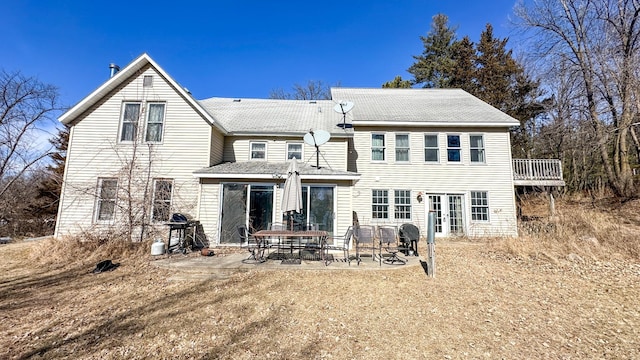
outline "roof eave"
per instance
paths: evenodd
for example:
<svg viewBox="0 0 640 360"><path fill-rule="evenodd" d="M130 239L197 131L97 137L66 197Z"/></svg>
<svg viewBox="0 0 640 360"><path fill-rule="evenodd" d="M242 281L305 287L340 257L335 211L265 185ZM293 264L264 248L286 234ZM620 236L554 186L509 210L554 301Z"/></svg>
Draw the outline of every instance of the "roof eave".
<svg viewBox="0 0 640 360"><path fill-rule="evenodd" d="M193 173L193 177L201 179L239 179L262 180L278 180L284 181L284 179L279 178L275 178L273 174L254 174L240 173L232 174L234 173L223 174L201 173ZM300 176L301 180L345 180L352 181L360 179L360 174L349 175L335 174L301 174Z"/></svg>
<svg viewBox="0 0 640 360"><path fill-rule="evenodd" d="M386 121L364 120L353 120L353 126L386 126L429 127L509 127L520 126L519 122L483 122L479 123L459 122L441 122L419 121Z"/></svg>

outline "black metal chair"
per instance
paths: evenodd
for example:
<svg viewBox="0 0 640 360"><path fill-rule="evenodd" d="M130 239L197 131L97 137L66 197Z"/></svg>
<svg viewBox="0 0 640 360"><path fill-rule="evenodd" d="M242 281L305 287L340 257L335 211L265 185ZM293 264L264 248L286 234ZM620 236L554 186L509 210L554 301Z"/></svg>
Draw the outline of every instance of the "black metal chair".
<svg viewBox="0 0 640 360"><path fill-rule="evenodd" d="M405 250L405 255L412 255L411 253L412 251L414 256L418 256L418 248L417 244L420 238L420 232L419 228L415 225L410 223L405 223L400 226L399 231L399 235L400 241L404 243Z"/></svg>
<svg viewBox="0 0 640 360"><path fill-rule="evenodd" d="M245 260L254 260L260 262L265 262L264 253L264 246L262 246L261 242L257 241L253 238L245 225L241 225L237 227L237 231L240 238L240 242L241 248L245 243L250 254L250 256Z"/></svg>
<svg viewBox="0 0 640 360"><path fill-rule="evenodd" d="M363 225L355 226L353 235L355 239L356 245L356 260L358 265L360 265L362 253L362 250L371 250L372 260L376 261L376 250L380 251L379 243L376 243L375 232L373 226Z"/></svg>
<svg viewBox="0 0 640 360"><path fill-rule="evenodd" d="M378 232L379 238L381 242L381 245L390 256L384 258L383 262L387 264L399 264L403 265L406 264L406 259L399 258L398 254L402 249L398 242L397 232L395 227L391 226L378 226Z"/></svg>
<svg viewBox="0 0 640 360"><path fill-rule="evenodd" d="M353 236L353 227L350 225L343 237L332 237L333 242L332 244L326 243L324 244L325 258L325 266L332 260L332 256L329 256L328 252L331 250L343 251L344 259L350 265L350 259L349 250L351 239ZM342 243L336 243L340 241Z"/></svg>

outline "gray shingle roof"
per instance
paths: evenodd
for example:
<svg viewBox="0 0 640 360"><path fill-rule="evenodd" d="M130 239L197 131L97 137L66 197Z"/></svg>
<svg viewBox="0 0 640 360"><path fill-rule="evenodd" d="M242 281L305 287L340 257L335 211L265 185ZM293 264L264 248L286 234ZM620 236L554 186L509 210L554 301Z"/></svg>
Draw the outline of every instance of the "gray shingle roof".
<svg viewBox="0 0 640 360"><path fill-rule="evenodd" d="M332 98L336 101L351 101L355 104L349 115L349 119L356 125L361 124L374 125L378 123L416 124L427 125L431 124L465 126L519 126L519 121L466 92L460 89L393 89L371 88L331 88Z"/></svg>
<svg viewBox="0 0 640 360"><path fill-rule="evenodd" d="M335 103L330 100L318 100L314 101L302 100L256 99L211 98L198 101L225 129L234 134L265 134L302 136L311 130L324 130L330 132L332 136L351 136L352 129L344 130L336 125L343 121L342 116L333 110Z"/></svg>
<svg viewBox="0 0 640 360"><path fill-rule="evenodd" d="M278 174L286 178L289 162L278 163L274 163L255 161L250 162L228 162L197 170L193 173L195 177L216 178L250 178L265 179L274 178L274 174ZM328 167L323 167L317 168L307 163L298 162L298 169L302 179L336 179L353 180L358 179L360 175L356 173L345 171L332 169Z"/></svg>

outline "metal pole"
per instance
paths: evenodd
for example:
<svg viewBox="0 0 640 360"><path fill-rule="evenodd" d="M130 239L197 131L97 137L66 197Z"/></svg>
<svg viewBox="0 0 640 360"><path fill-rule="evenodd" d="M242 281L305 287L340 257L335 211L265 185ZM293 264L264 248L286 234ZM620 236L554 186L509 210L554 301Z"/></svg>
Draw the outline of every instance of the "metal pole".
<svg viewBox="0 0 640 360"><path fill-rule="evenodd" d="M432 277L435 277L435 269L436 271L435 262L435 218L436 214L434 211L430 211L428 215L427 240L428 251L427 274Z"/></svg>

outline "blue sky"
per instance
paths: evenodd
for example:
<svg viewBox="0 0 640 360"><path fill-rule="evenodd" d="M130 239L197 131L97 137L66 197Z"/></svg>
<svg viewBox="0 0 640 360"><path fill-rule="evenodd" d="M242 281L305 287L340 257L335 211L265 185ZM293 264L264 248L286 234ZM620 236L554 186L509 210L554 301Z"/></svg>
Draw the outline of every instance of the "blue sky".
<svg viewBox="0 0 640 360"><path fill-rule="evenodd" d="M475 42L487 23L493 24L496 37L512 36L509 20L515 0L471 1L404 0L336 1L185 1L181 2L145 1L115 2L91 1L30 1L9 0L0 7L3 13L0 31L4 36L0 52L0 66L8 71L17 70L58 87L63 104L71 107L109 78L109 63L113 62L123 67L145 51L167 72L198 99L212 97L267 98L272 89L281 88L288 92L295 83L306 84L308 80L319 80L331 85L338 83L351 87L377 87L398 75L411 78L405 71L413 62L413 56L422 53L422 43L418 37L428 32L433 14L443 13L449 16L450 24L458 27L458 37L469 35Z"/></svg>

